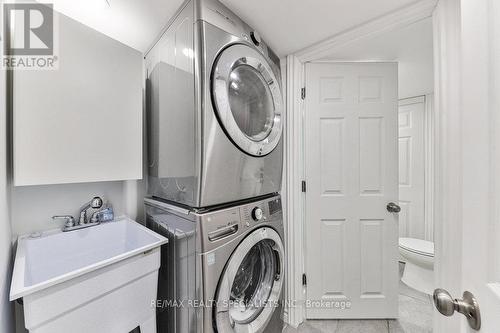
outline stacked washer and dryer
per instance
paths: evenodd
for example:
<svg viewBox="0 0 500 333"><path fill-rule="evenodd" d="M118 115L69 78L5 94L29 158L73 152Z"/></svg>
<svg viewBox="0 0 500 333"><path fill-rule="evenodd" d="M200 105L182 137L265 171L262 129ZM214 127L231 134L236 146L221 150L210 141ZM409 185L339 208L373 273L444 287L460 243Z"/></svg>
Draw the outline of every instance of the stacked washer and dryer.
<svg viewBox="0 0 500 333"><path fill-rule="evenodd" d="M284 289L284 258L282 206L279 194L282 174L282 116L283 108L279 59L254 30L216 0L189 0L183 4L153 48L146 54L147 83L148 163L148 196L145 200L147 226L170 239L163 248L158 287L157 316L158 332L195 333L216 332L282 332L282 304Z"/></svg>

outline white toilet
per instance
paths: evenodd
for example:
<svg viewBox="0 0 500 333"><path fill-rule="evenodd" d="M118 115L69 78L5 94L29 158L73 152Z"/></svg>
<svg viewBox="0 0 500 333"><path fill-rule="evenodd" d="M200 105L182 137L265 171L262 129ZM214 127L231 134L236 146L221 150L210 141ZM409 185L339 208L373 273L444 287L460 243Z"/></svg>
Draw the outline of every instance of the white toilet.
<svg viewBox="0 0 500 333"><path fill-rule="evenodd" d="M429 241L412 238L399 238L399 249L402 260L406 263L403 275L401 280L408 286L430 295L434 292L434 243Z"/></svg>

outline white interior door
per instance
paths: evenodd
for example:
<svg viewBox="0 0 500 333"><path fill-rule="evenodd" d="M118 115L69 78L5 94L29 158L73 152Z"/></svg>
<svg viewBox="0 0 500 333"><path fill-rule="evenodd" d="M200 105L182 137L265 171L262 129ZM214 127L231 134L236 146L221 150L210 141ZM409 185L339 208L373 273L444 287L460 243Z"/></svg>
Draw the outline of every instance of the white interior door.
<svg viewBox="0 0 500 333"><path fill-rule="evenodd" d="M398 306L397 294L398 284L397 252L398 226L398 216L385 210L388 202L398 202L398 138L397 63L306 63L305 154L307 190L306 194L305 251L307 282L306 318L397 318Z"/></svg>
<svg viewBox="0 0 500 333"><path fill-rule="evenodd" d="M499 112L500 98L498 92L500 88L500 7L499 0L440 0L434 16L436 46L436 81L439 119L437 154L438 158L436 240L436 283L438 287L446 289L453 298L461 299L463 291L470 291L476 298L480 308L481 322L480 332L495 333L500 331L500 120ZM434 333L475 332L468 324L465 316L456 313L451 317L444 317L436 311Z"/></svg>
<svg viewBox="0 0 500 333"><path fill-rule="evenodd" d="M425 163L424 140L424 128L425 96L404 99L399 101L399 201L401 209L399 216L399 236L421 239L425 239L425 212L424 208L425 192Z"/></svg>

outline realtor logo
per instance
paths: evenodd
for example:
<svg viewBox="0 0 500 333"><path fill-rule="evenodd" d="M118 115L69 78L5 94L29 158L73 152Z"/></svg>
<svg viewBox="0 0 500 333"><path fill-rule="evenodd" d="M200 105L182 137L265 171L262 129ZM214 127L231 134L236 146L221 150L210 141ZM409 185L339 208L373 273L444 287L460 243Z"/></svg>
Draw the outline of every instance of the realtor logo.
<svg viewBox="0 0 500 333"><path fill-rule="evenodd" d="M21 2L17 1L14 3L3 3L3 35L6 40L3 46L3 52L2 67L9 69L56 69L57 62L57 58L55 54L55 17L53 9L53 4L45 4L30 2Z"/></svg>
<svg viewBox="0 0 500 333"><path fill-rule="evenodd" d="M53 34L54 30L53 9L52 4L45 5L37 3L9 3L4 5L4 25L8 25L10 22L14 22L16 29L14 38L11 39L15 45L11 45L4 50L4 55L53 55ZM8 31L9 26L4 26L4 31ZM21 31L16 30L20 27Z"/></svg>

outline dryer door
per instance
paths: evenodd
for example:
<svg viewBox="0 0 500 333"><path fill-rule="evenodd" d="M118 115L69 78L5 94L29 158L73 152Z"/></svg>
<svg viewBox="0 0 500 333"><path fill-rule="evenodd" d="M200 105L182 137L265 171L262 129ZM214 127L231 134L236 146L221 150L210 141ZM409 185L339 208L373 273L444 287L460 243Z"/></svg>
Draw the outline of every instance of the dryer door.
<svg viewBox="0 0 500 333"><path fill-rule="evenodd" d="M279 304L284 278L284 249L281 239L276 231L268 227L263 227L252 232L236 249L230 258L220 281L217 293L215 316L215 323L218 332L240 332L250 333L263 332Z"/></svg>
<svg viewBox="0 0 500 333"><path fill-rule="evenodd" d="M270 153L277 145L281 137L282 127L281 117L283 108L283 104L280 85L269 64L263 55L251 47L241 44L235 44L222 51L215 63L212 74L212 96L215 109L219 120L229 138L244 152L254 156L263 156Z"/></svg>

